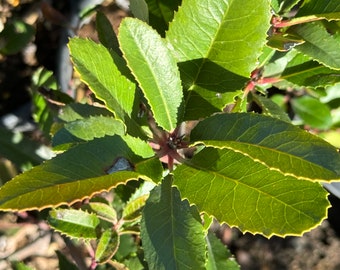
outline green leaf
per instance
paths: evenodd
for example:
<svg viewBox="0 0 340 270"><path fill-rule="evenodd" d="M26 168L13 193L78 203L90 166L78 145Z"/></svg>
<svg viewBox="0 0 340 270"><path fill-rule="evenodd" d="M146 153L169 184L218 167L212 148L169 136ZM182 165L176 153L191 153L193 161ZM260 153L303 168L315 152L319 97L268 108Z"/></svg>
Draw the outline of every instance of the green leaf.
<svg viewBox="0 0 340 270"><path fill-rule="evenodd" d="M145 0L130 0L130 4L129 6L131 11L135 18L137 18L147 23L149 22L149 13L148 6Z"/></svg>
<svg viewBox="0 0 340 270"><path fill-rule="evenodd" d="M313 88L331 86L339 82L340 82L340 72L336 70L331 69L325 66L314 61L301 61L300 64L297 60L295 63L289 63L286 68L283 72L280 78L292 83L295 85L302 87L306 87ZM293 61L302 57L297 55Z"/></svg>
<svg viewBox="0 0 340 270"><path fill-rule="evenodd" d="M100 264L106 263L107 261L111 259L114 254L116 253L119 246L120 239L118 234L116 230L112 228L112 229L105 230L101 236L98 243L95 254L95 260Z"/></svg>
<svg viewBox="0 0 340 270"><path fill-rule="evenodd" d="M307 96L303 96L292 100L293 109L303 121L306 124L314 128L322 129L326 129L330 128L332 124L332 120L330 108L325 104L321 103L318 99Z"/></svg>
<svg viewBox="0 0 340 270"><path fill-rule="evenodd" d="M234 0L210 0L206 1L188 0L183 3L170 26L166 36L167 40L173 48L176 56L179 62L189 61L196 59L208 59L225 69L240 76L249 77L251 72L257 65L257 60L266 41L266 32L269 28L269 22L271 17L269 1L263 0L258 1Z"/></svg>
<svg viewBox="0 0 340 270"><path fill-rule="evenodd" d="M139 102L139 93L135 91L136 86L123 58L122 58L111 49L107 49L101 45L89 40L84 40L75 38L70 41L69 45L71 52L74 50L72 57L76 69L80 73L82 78L90 87L99 99L103 100L109 110L113 112L117 118L124 121L128 133L133 136L146 139L146 136L139 123L137 118ZM89 53L93 53L97 57L92 57L88 62Z"/></svg>
<svg viewBox="0 0 340 270"><path fill-rule="evenodd" d="M122 218L126 221L132 221L138 219L141 215L141 211L143 208L147 199L148 199L149 195L145 194L133 200L129 201L125 207L124 206Z"/></svg>
<svg viewBox="0 0 340 270"><path fill-rule="evenodd" d="M186 201L182 201L178 191L176 188L171 187L171 180L169 176L158 186L151 192L143 211L141 226L141 234L145 255L145 259L148 263L150 269L155 269L159 270L166 269L205 269L205 245L202 225L192 215L189 203Z"/></svg>
<svg viewBox="0 0 340 270"><path fill-rule="evenodd" d="M98 11L96 15L96 29L98 33L98 37L100 41L106 48L114 50L118 55L121 55L121 50L120 52L118 40L116 35L111 24L111 23L105 15L105 14L99 11Z"/></svg>
<svg viewBox="0 0 340 270"><path fill-rule="evenodd" d="M188 165L179 165L174 171L174 184L180 191L182 198L188 199L191 204L195 204L199 210L215 217L219 222L238 227L241 231L262 234L268 237L275 235L281 236L292 235L300 235L321 224L327 215L327 210L330 205L327 199L328 194L319 183L298 179L292 176L284 175L277 170L273 170L250 156L238 151L230 149L219 149L208 147L196 154ZM256 133L251 134L256 138Z"/></svg>
<svg viewBox="0 0 340 270"><path fill-rule="evenodd" d="M241 268L240 267L232 256L227 247L223 245L219 239L217 238L213 232L209 231L206 237L207 248L207 252L208 258L206 268L208 270L218 270L223 269L234 270L238 270Z"/></svg>
<svg viewBox="0 0 340 270"><path fill-rule="evenodd" d="M304 40L298 37L284 33L285 34L280 33L276 33L268 37L268 40L267 45L270 47L275 49L279 51L288 51L295 47L296 46L304 43Z"/></svg>
<svg viewBox="0 0 340 270"><path fill-rule="evenodd" d="M101 219L111 222L112 224L116 224L117 222L117 214L115 210L110 206L104 203L98 202L91 202L88 204L83 206L82 209L92 213L94 213Z"/></svg>
<svg viewBox="0 0 340 270"><path fill-rule="evenodd" d="M311 88L324 87L335 84L340 81L340 75L339 71L331 69L311 59L310 57L306 56L294 49L286 53L276 52L269 63L264 66L263 77L275 77L285 81L274 84L280 88L286 88L287 82L291 86L306 87Z"/></svg>
<svg viewBox="0 0 340 270"><path fill-rule="evenodd" d="M39 127L44 133L47 138L50 138L50 132L53 121L56 116L58 112L58 106L52 104L49 100L67 101L65 97L66 95L69 99L67 103L72 99L64 93L57 90L57 83L54 77L52 72L43 68L39 68L32 76L32 86L31 84L32 92L32 99L34 107L32 115L34 120L39 126ZM42 94L42 90L48 93ZM57 99L61 97L61 100Z"/></svg>
<svg viewBox="0 0 340 270"><path fill-rule="evenodd" d="M340 45L340 41L332 36L323 25L321 22L314 22L310 23L307 23L291 27L288 31L302 38L306 42L296 47L297 50L311 57L320 63L330 68L335 69L340 69L340 58L339 53Z"/></svg>
<svg viewBox="0 0 340 270"><path fill-rule="evenodd" d="M272 171L277 171L285 175L289 175L301 179L305 179L311 181L328 181L340 178L340 157L335 148L323 140L293 125L275 118L257 114L241 113L223 114L215 115L199 123L193 130L191 134L191 140L196 141L200 141L207 145L219 148L226 148L250 158L256 163L260 163L264 166Z"/></svg>
<svg viewBox="0 0 340 270"><path fill-rule="evenodd" d="M33 268L27 265L22 262L12 261L11 264L13 270L33 270L36 268Z"/></svg>
<svg viewBox="0 0 340 270"><path fill-rule="evenodd" d="M290 119L285 111L278 105L270 99L269 98L254 94L253 96L252 94L252 98L256 103L262 110L262 114L274 117L286 122L290 123L291 122Z"/></svg>
<svg viewBox="0 0 340 270"><path fill-rule="evenodd" d="M340 133L337 131L333 130L329 130L329 131L322 132L318 135L322 138L334 146L338 148L340 148Z"/></svg>
<svg viewBox="0 0 340 270"><path fill-rule="evenodd" d="M88 104L76 103L70 103L63 107L63 108L59 114L58 117L62 120L66 122L70 122L81 119L89 118L92 116L113 116L112 112L111 112L104 108L100 107L93 106Z"/></svg>
<svg viewBox="0 0 340 270"><path fill-rule="evenodd" d="M120 137L116 135L112 137L109 136L78 145L52 159L13 179L5 184L0 190L0 209L14 210L33 209L38 209L65 204L69 204L108 190L120 184L124 184L131 180L141 178L145 180L152 180L156 176L156 183L161 176L159 174L160 168L150 171L150 168L155 168L161 165L159 161L155 164L155 159L146 160L134 154L127 143ZM129 168L122 168L118 166L118 160L124 159L131 164Z"/></svg>
<svg viewBox="0 0 340 270"><path fill-rule="evenodd" d="M57 138L59 137L58 133L65 130L74 136L82 140L88 141L96 138L100 138L106 135L110 135L111 136L116 134L122 136L125 134L125 127L123 123L119 120L114 119L113 117L101 116L95 116L85 119L81 119L71 122L65 124L63 129L59 130L54 137L54 141L57 140L60 142L63 138Z"/></svg>
<svg viewBox="0 0 340 270"><path fill-rule="evenodd" d="M280 4L279 2L283 0L271 0L270 3L271 1L271 6L274 12L275 11L277 13L278 13L280 5Z"/></svg>
<svg viewBox="0 0 340 270"><path fill-rule="evenodd" d="M266 32L269 28L270 14L270 8L269 1L261 0L262 1L217 0L209 1L187 0L182 5L176 14L165 37L179 64L185 92L186 106L186 119L195 119L208 116L212 113L223 109L227 103L233 103L235 98L244 86L249 77L251 72L257 65L257 60L266 41Z"/></svg>
<svg viewBox="0 0 340 270"><path fill-rule="evenodd" d="M34 37L35 31L34 27L22 21L14 19L10 19L12 20L8 20L3 29L0 33L0 53L3 54L8 55L17 53L23 49L30 41Z"/></svg>
<svg viewBox="0 0 340 270"><path fill-rule="evenodd" d="M37 90L41 86L55 90L57 90L57 83L55 77L53 76L53 72L48 70L44 68L40 68L33 74L32 79L32 86L34 90Z"/></svg>
<svg viewBox="0 0 340 270"><path fill-rule="evenodd" d="M49 213L48 221L51 227L55 229L55 230L72 238L95 239L97 238L99 232L98 229L100 222L99 218L94 214L87 213L81 210L69 209L52 209Z"/></svg>
<svg viewBox="0 0 340 270"><path fill-rule="evenodd" d="M125 142L126 142L129 147L133 152L135 154L144 158L148 158L154 156L154 151L149 144L145 141L141 140L141 139L126 135L126 136L123 137Z"/></svg>
<svg viewBox="0 0 340 270"><path fill-rule="evenodd" d="M124 57L127 61L127 63L139 84L150 106L156 121L161 127L168 131L172 130L176 127L179 116L179 110L182 100L182 90L180 78L176 62L170 53L161 37L151 28L146 24L138 19L126 18L121 23L118 37Z"/></svg>
<svg viewBox="0 0 340 270"><path fill-rule="evenodd" d="M180 0L174 0L170 1L166 0L144 0L147 4L149 11L149 22L152 27L157 30L160 35L163 36L168 27L169 22L173 19L174 13L178 8L180 5L182 1Z"/></svg>
<svg viewBox="0 0 340 270"><path fill-rule="evenodd" d="M122 75L121 74L114 62L109 51L102 45L89 40L77 38L72 38L69 43L71 55L75 68L81 75L82 80L85 81L100 100L104 101L108 109L115 113L116 117L124 120L127 115L131 117L135 94L135 85Z"/></svg>
<svg viewBox="0 0 340 270"><path fill-rule="evenodd" d="M207 233L214 222L214 218L213 217L208 215L205 213L203 213L202 218L203 222L203 226L205 233Z"/></svg>
<svg viewBox="0 0 340 270"><path fill-rule="evenodd" d="M294 6L295 6L301 1L299 0L278 0L280 3L280 13L281 13L285 14L290 12Z"/></svg>
<svg viewBox="0 0 340 270"><path fill-rule="evenodd" d="M339 1L335 0L329 0L326 2L323 0L308 0L304 1L297 14L296 13L296 18L303 17L311 18L315 18L331 20L340 20L340 5Z"/></svg>

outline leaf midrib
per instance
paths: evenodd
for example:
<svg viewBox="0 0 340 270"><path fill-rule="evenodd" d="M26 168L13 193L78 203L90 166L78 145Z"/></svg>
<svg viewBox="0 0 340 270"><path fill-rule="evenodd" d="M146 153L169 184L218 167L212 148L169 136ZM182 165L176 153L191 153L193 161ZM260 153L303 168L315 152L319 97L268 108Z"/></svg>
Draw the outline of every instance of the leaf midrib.
<svg viewBox="0 0 340 270"><path fill-rule="evenodd" d="M323 170L327 170L327 172L331 172L334 177L336 177L334 172L318 164L308 160L302 158L302 157L287 153L279 150L275 148L270 148L266 146L261 145L247 142L248 143L237 141L223 141L226 145L209 144L209 142L213 142L213 139L208 141L204 141L196 142L195 145L202 143L208 147L212 147L222 149L228 149L241 154L252 159L252 160L261 164L265 166L269 169L274 170L286 176L291 176L298 179L311 181L314 182L321 182L319 181L328 182L324 179L320 179L316 178L314 179L302 176L298 176L293 174L293 173L281 171L279 167L272 167L263 160L258 157L253 157L251 153L246 153L241 150L233 148L232 146L228 146L228 143L246 145L248 145L254 148L262 149L276 153L278 155L292 156L294 158L305 163L307 162L313 164L317 168ZM222 141L215 141L221 143Z"/></svg>
<svg viewBox="0 0 340 270"><path fill-rule="evenodd" d="M241 185L245 187L255 191L258 194L262 194L263 196L271 198L273 200L275 200L284 206L290 208L295 211L299 213L302 213L305 217L310 218L312 217L306 214L306 213L299 209L294 207L294 205L290 205L283 201L279 199L275 196L258 188L256 188L248 184L239 181L230 177L228 177L220 173L220 171L214 171L207 169L208 168L197 166L196 163L193 167L197 170L199 170L214 176L217 177L221 178L227 181L231 181L235 183L234 191L236 186ZM205 202L207 197L205 197L204 202ZM190 167L192 167L191 164ZM234 199L233 202L234 204Z"/></svg>

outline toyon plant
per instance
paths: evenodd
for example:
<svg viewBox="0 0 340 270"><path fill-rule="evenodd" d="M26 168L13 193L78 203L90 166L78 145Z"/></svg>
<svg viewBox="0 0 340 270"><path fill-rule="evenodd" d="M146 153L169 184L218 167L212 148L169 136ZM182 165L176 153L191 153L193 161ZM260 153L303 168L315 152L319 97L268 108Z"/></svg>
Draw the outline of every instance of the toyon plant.
<svg viewBox="0 0 340 270"><path fill-rule="evenodd" d="M213 219L245 232L267 236L300 236L318 226L326 217L330 205L324 185L340 180L340 155L335 147L323 139L328 132L339 127L339 96L334 94L334 88L340 81L340 6L338 0L271 0L250 1L246 0L188 0L168 1L131 1L130 8L135 17L123 18L116 36L107 18L101 13L97 13L96 24L100 42L74 37L69 40L71 59L78 74L94 95L92 103L59 102L57 121L51 126L52 145L58 155L6 183L0 190L0 210L5 211L18 211L50 209L48 220L51 227L70 237L90 240L93 251L92 270L99 264L124 265L133 269L239 269L238 264L210 229ZM36 87L48 87L50 73L43 71L37 75Z"/></svg>

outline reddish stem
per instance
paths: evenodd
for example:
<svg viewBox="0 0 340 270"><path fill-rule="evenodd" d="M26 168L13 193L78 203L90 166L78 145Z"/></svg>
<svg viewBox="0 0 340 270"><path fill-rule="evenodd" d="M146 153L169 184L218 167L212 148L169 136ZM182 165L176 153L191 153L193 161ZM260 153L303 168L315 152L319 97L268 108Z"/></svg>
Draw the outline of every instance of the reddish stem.
<svg viewBox="0 0 340 270"><path fill-rule="evenodd" d="M309 17L303 18L302 16L302 18L291 20L284 20L282 21L278 19L272 21L272 24L274 28L282 28L289 27L291 26L305 23L310 22L321 20L325 19L321 17Z"/></svg>
<svg viewBox="0 0 340 270"><path fill-rule="evenodd" d="M270 78L262 78L257 81L257 84L261 85L268 84L273 84L281 81L283 79L279 78L276 78L272 77Z"/></svg>

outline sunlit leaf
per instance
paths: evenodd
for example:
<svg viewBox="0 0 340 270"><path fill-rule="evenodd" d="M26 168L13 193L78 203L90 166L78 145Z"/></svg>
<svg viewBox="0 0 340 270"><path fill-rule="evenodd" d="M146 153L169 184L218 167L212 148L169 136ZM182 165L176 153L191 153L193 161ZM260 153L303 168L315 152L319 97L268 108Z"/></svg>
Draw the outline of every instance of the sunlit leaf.
<svg viewBox="0 0 340 270"><path fill-rule="evenodd" d="M115 210L110 205L100 202L90 202L90 203L83 206L82 209L86 210L86 211L94 213L101 219L103 219L110 222L114 224L117 222L117 214Z"/></svg>
<svg viewBox="0 0 340 270"><path fill-rule="evenodd" d="M99 232L97 228L100 223L99 219L96 215L85 212L81 210L69 209L54 209L49 212L48 223L57 231L72 238L76 238L93 239L97 238Z"/></svg>
<svg viewBox="0 0 340 270"><path fill-rule="evenodd" d="M307 23L291 27L289 31L297 35L302 38L305 42L297 47L296 45L296 49L305 54L311 57L320 63L330 68L340 70L340 58L339 53L340 45L340 41L332 36L323 25L321 22L314 22L312 23Z"/></svg>
<svg viewBox="0 0 340 270"><path fill-rule="evenodd" d="M131 150L129 146L121 137L115 136L111 137L107 137L96 139L87 143L76 146L37 167L18 176L3 186L0 190L0 208L3 209L21 210L26 209L38 209L65 204L70 204L76 201L79 201L115 187L120 184L124 184L131 180L142 178L146 180L150 180L154 179L157 183L161 175L159 175L161 164L153 159L149 161L135 155ZM135 168L131 171L122 171L117 168L115 172L108 174L108 172L114 165L119 157L125 157Z"/></svg>
<svg viewBox="0 0 340 270"><path fill-rule="evenodd" d="M312 18L317 18L331 20L340 20L340 5L339 1L335 0L329 0L326 2L322 0L307 0L309 1L304 1L297 14L296 15L297 18L301 17Z"/></svg>
<svg viewBox="0 0 340 270"><path fill-rule="evenodd" d="M245 156L253 159L255 163L261 163L269 169L273 171L278 171L285 175L291 175L297 178L305 179L311 181L328 181L340 178L340 157L335 148L320 138L309 133L284 121L263 115L255 114L239 113L241 114L225 114L215 115L203 121L196 126L191 134L191 140L201 141L206 145L230 149Z"/></svg>
<svg viewBox="0 0 340 270"><path fill-rule="evenodd" d="M63 128L58 131L54 136L53 140L55 145L63 143L68 142L67 137L64 132L68 132L71 135L76 137L80 140L88 141L97 138L103 137L107 135L111 136L116 134L123 136L125 132L125 127L123 123L119 120L114 119L113 117L98 116L94 116L89 118L76 120L65 124Z"/></svg>
<svg viewBox="0 0 340 270"><path fill-rule="evenodd" d="M109 109L122 119L124 119L124 113L130 115L132 111L133 103L135 92L135 85L120 74L120 72L114 63L109 51L103 46L92 41L78 38L72 38L69 43L71 54L71 56L76 68L81 75L83 80L87 83L98 98L104 101Z"/></svg>
<svg viewBox="0 0 340 270"><path fill-rule="evenodd" d="M170 131L174 129L180 116L179 111L182 100L182 88L179 74L175 59L171 55L164 42L155 30L152 29L147 25L139 20L130 18L125 18L121 24L118 37L124 56L131 70L139 84L150 106L156 121L165 130Z"/></svg>
<svg viewBox="0 0 340 270"><path fill-rule="evenodd" d="M186 91L185 95L186 103L186 119L194 119L207 116L214 112L222 110L227 103L233 103L235 97L239 94L238 90L242 89L252 70L256 67L258 58L266 41L266 32L269 28L270 14L269 1L259 1L217 0L210 1L186 0L174 17L166 34L166 38L179 64L184 87Z"/></svg>
<svg viewBox="0 0 340 270"><path fill-rule="evenodd" d="M305 180L300 180L294 177L285 175L255 160L251 157L240 152L229 149L218 149L209 147L202 150L186 165L182 164L174 170L174 184L179 190L182 198L188 199L190 203L195 204L199 210L215 217L219 222L238 227L241 231L262 234L268 237L275 235L283 236L288 235L300 235L314 227L318 226L327 217L327 209L330 205L327 199L327 193L320 184Z"/></svg>

